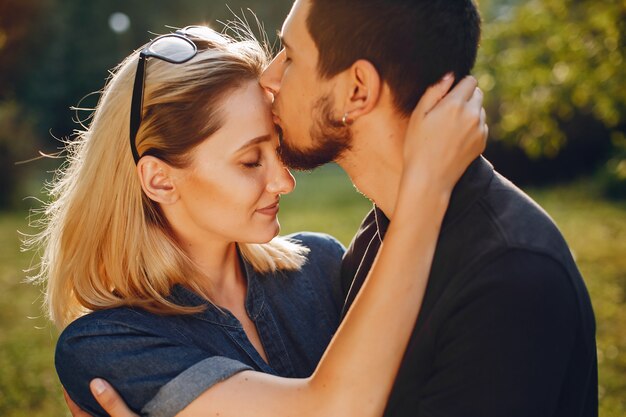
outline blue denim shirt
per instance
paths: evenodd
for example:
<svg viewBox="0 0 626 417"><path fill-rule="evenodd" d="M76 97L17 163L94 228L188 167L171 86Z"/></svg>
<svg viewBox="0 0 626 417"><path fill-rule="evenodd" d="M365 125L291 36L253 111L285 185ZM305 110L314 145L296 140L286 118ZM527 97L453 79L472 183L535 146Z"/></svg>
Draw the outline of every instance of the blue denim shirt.
<svg viewBox="0 0 626 417"><path fill-rule="evenodd" d="M248 284L245 306L250 318L255 323L269 362L264 361L247 338L240 322L227 310L220 310L186 288L177 285L172 292L172 299L182 305L206 305L206 311L191 315L164 316L129 307L98 311L79 318L64 330L57 343L55 363L60 380L73 400L83 409L95 416L107 416L89 392L88 382L95 377L102 377L112 383L133 410L152 416L174 416L208 388L240 371L248 369L288 377L306 377L312 373L338 325L343 301L339 275L344 246L330 236L311 233L303 233L289 237L310 248L308 260L300 271L278 272L274 274L260 274L244 263Z"/></svg>

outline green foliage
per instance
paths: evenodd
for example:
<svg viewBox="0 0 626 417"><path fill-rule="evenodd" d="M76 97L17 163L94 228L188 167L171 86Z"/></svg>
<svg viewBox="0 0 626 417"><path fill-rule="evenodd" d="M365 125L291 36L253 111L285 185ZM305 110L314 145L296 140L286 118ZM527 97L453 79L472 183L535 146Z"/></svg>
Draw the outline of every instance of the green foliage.
<svg viewBox="0 0 626 417"><path fill-rule="evenodd" d="M602 184L604 185L605 191L608 196L617 199L626 199L626 135L620 132L616 132L613 136L614 145L617 150L613 158L609 160L605 168L601 173L600 179Z"/></svg>
<svg viewBox="0 0 626 417"><path fill-rule="evenodd" d="M36 141L36 136L33 130L33 124L24 110L16 101L0 101L0 191L0 207L18 207L20 198L17 192L21 187L24 177L25 167L19 163L31 157L30 148Z"/></svg>
<svg viewBox="0 0 626 417"><path fill-rule="evenodd" d="M484 31L477 71L481 87L487 92L487 101L494 137L518 144L531 156L555 156L567 140L561 124L581 114L590 114L613 130L626 122L626 74L624 70L626 21L626 3L622 0L530 0L513 7L493 5L494 20L485 22Z"/></svg>

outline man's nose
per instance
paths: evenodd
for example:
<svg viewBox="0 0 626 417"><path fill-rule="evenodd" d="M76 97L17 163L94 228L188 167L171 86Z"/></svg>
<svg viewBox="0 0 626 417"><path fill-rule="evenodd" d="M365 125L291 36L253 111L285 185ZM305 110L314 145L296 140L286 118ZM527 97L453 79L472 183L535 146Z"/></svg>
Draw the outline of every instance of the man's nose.
<svg viewBox="0 0 626 417"><path fill-rule="evenodd" d="M282 76L282 67L280 57L285 52L281 51L270 63L263 73L260 78L260 83L262 87L271 93L275 96L279 93Z"/></svg>

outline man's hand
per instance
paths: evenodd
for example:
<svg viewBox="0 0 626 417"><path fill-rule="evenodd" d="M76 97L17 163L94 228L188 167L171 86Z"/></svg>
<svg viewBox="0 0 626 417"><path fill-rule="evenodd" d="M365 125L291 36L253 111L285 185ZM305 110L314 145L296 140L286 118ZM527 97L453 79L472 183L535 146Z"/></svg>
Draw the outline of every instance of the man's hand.
<svg viewBox="0 0 626 417"><path fill-rule="evenodd" d="M111 417L139 417L138 415L132 412L112 386L102 379L95 379L91 381L90 386L91 391L97 401ZM64 396L69 409L73 417L92 417L80 408L75 404L64 389Z"/></svg>

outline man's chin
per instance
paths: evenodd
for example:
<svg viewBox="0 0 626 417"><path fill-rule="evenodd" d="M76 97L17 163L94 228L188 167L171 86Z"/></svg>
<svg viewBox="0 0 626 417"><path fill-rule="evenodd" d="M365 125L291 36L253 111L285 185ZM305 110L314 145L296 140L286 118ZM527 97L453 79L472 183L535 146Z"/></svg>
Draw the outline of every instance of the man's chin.
<svg viewBox="0 0 626 417"><path fill-rule="evenodd" d="M282 161L289 169L301 171L309 171L334 160L334 154L329 155L322 150L313 148L304 150L298 149L290 145L288 140L285 140L284 133L280 128L279 130L280 146L278 150L279 157Z"/></svg>
<svg viewBox="0 0 626 417"><path fill-rule="evenodd" d="M335 121L332 116L332 100L327 97L322 97L316 103L313 110L312 124L309 133L311 146L307 148L298 148L294 146L295 142L289 139L289 133L285 131L278 125L277 129L280 141L279 154L284 164L294 170L311 170L330 162L338 160L351 147L352 135L349 127L344 125L341 121Z"/></svg>

